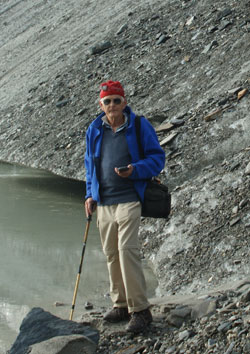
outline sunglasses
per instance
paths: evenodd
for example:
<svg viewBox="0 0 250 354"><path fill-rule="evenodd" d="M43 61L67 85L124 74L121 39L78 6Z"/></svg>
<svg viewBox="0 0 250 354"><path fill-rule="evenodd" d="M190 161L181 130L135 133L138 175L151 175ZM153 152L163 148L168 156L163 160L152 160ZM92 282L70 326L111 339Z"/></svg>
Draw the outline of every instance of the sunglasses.
<svg viewBox="0 0 250 354"><path fill-rule="evenodd" d="M116 98L112 99L108 98L105 98L100 101L105 105L109 105L112 101L115 105L119 105L124 101L120 98Z"/></svg>

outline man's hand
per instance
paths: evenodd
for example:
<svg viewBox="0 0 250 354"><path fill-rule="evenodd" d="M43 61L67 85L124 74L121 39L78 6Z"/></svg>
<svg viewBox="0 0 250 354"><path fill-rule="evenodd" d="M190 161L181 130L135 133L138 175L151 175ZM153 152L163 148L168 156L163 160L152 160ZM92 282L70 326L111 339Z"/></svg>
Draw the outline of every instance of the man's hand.
<svg viewBox="0 0 250 354"><path fill-rule="evenodd" d="M119 172L118 168L116 167L115 166L115 171L120 177L125 178L129 177L132 173L133 171L133 167L130 163L127 167L128 167L128 170L123 172Z"/></svg>
<svg viewBox="0 0 250 354"><path fill-rule="evenodd" d="M87 218L88 216L93 214L95 212L97 204L96 203L92 198L88 198L85 202L85 210Z"/></svg>

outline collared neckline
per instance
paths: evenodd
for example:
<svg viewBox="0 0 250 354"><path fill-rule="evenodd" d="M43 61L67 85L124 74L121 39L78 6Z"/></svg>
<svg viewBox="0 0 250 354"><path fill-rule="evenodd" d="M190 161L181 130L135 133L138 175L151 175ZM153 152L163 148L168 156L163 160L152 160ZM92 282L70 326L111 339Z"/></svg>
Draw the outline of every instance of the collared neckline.
<svg viewBox="0 0 250 354"><path fill-rule="evenodd" d="M124 123L116 129L116 133L124 129L128 126L128 116L126 112L123 112L125 119ZM101 116L102 122L103 120L102 125L103 125L107 128L109 129L113 129L112 128L110 124L108 121L107 117L105 114L102 118Z"/></svg>

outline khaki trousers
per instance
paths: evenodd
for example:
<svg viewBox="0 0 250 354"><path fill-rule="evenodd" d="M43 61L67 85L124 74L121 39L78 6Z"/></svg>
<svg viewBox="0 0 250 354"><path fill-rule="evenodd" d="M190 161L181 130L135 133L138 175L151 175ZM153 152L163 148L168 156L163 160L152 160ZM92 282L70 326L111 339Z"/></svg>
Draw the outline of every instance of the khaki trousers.
<svg viewBox="0 0 250 354"><path fill-rule="evenodd" d="M141 210L141 206L140 202L132 202L128 203L124 203L108 206L98 206L97 211L97 223L99 230L104 254L106 255L110 281L110 294L114 307L128 307L128 312L137 312L145 309L150 306L146 296L146 284L141 263L138 238L138 234L140 222Z"/></svg>

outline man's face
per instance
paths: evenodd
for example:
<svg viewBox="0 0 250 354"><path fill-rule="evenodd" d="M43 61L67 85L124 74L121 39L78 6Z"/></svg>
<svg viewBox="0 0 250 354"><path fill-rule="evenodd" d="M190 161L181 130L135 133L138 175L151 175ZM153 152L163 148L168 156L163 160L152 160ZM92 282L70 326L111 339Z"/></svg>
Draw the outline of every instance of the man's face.
<svg viewBox="0 0 250 354"><path fill-rule="evenodd" d="M107 117L108 118L112 119L116 119L122 117L124 108L125 108L127 103L125 99L122 97L118 95L109 95L111 96L107 96L100 100L100 106L101 108L105 113Z"/></svg>

